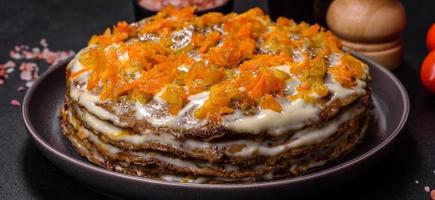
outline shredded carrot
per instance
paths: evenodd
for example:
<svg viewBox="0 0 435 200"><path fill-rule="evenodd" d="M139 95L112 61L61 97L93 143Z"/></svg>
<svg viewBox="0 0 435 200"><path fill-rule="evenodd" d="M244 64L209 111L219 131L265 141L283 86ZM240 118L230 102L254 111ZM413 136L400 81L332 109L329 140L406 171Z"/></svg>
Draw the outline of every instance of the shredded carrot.
<svg viewBox="0 0 435 200"><path fill-rule="evenodd" d="M278 54L280 55L256 55L251 59L244 62L239 66L240 70L244 71L251 70L256 70L261 67L271 67L290 63L291 59L288 55L282 54Z"/></svg>
<svg viewBox="0 0 435 200"><path fill-rule="evenodd" d="M222 115L234 112L234 109L242 109L261 108L281 112L282 107L275 99L285 97L291 101L302 99L307 102L313 102L317 98L324 98L329 92L323 81L328 74L345 87L352 87L357 83L357 79L366 79L366 66L357 59L348 54L342 52L340 43L331 32L326 31L318 25L310 25L304 22L297 24L292 20L280 16L275 24L262 10L255 8L241 14L232 13L227 15L219 13L208 13L201 16L195 16L195 6L178 9L170 6L146 20L131 25L124 21L119 22L111 29L106 29L102 34L92 36L88 43L89 47L80 55L79 60L84 68L68 75L68 80L73 80L86 73L90 73L87 84L87 89L99 94L101 100L115 100L121 96L125 96L135 101L146 103L153 99L154 95L161 93L168 106L168 113L175 115L188 103L188 96L205 91L209 91L209 99L193 113L197 118L218 121ZM292 94L288 94L286 84L293 80L301 82ZM327 57L332 54L341 55L340 61L331 67ZM288 66L288 70L282 66Z"/></svg>
<svg viewBox="0 0 435 200"><path fill-rule="evenodd" d="M234 108L229 107L232 99L236 96L238 92L235 88L233 84L229 82L224 82L214 86L210 89L209 98L202 106L195 111L195 117L202 119L209 117L213 117L220 116L223 114L232 113Z"/></svg>
<svg viewBox="0 0 435 200"><path fill-rule="evenodd" d="M73 80L79 77L83 74L91 70L92 69L87 68L83 68L85 69L82 69L74 73L73 73L69 76L69 80Z"/></svg>
<svg viewBox="0 0 435 200"><path fill-rule="evenodd" d="M289 26L295 23L294 22L294 21L290 19L288 19L284 17L278 17L277 20L277 24L280 25L285 26Z"/></svg>
<svg viewBox="0 0 435 200"><path fill-rule="evenodd" d="M365 75L364 68L367 66L347 53L341 58L341 62L337 65L333 67L329 68L328 73L330 73L334 78L336 80L340 83L346 87L351 87L355 85L356 85L355 79L363 79Z"/></svg>
<svg viewBox="0 0 435 200"><path fill-rule="evenodd" d="M245 87L248 92L249 96L254 99L258 99L266 94L275 93L281 93L285 86L284 81L276 77L270 70L267 70L256 76L251 79Z"/></svg>
<svg viewBox="0 0 435 200"><path fill-rule="evenodd" d="M308 28L302 31L304 32L302 34L307 37L309 37L318 32L320 28L321 27L317 24L315 24L313 25Z"/></svg>
<svg viewBox="0 0 435 200"><path fill-rule="evenodd" d="M175 84L170 84L168 85L167 85L165 90L161 97L166 101L169 106L169 113L173 115L174 115L178 114L179 110L183 107L187 99L187 97L185 91L179 86Z"/></svg>
<svg viewBox="0 0 435 200"><path fill-rule="evenodd" d="M224 15L221 13L214 12L210 12L196 18L195 23L200 27L208 26L212 26L216 24L222 23L225 19L225 15Z"/></svg>
<svg viewBox="0 0 435 200"><path fill-rule="evenodd" d="M282 110L282 109L281 105L277 102L273 96L269 94L266 94L262 99L262 100L260 104L263 109L268 109L272 110L276 112L281 112Z"/></svg>
<svg viewBox="0 0 435 200"><path fill-rule="evenodd" d="M339 46L340 48L340 44L332 33L328 31L327 33L327 37L329 45L330 48L332 52L338 52L340 51Z"/></svg>
<svg viewBox="0 0 435 200"><path fill-rule="evenodd" d="M205 90L211 86L225 79L225 72L223 68L219 68L215 66L209 66L202 62L196 62L198 63L193 64L191 68L189 70L181 79L184 84L188 87L190 95L191 94L195 94Z"/></svg>
<svg viewBox="0 0 435 200"><path fill-rule="evenodd" d="M200 49L198 51L201 53L203 53L207 51L210 46L214 46L219 40L220 38L220 34L217 32L211 32L211 34L210 32L202 43L201 42Z"/></svg>

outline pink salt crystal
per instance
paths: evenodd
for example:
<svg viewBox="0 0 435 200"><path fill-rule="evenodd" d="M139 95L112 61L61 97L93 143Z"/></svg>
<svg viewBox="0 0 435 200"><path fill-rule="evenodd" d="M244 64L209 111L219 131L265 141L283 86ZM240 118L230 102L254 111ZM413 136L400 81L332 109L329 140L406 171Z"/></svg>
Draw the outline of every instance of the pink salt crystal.
<svg viewBox="0 0 435 200"><path fill-rule="evenodd" d="M16 45L9 53L10 58L17 60L25 59L28 60L44 60L50 66L56 65L62 61L74 55L74 51L51 51L48 47L47 39L43 38L39 42L42 47L43 48L37 47L30 48L29 45ZM24 62L20 64L20 78L25 81L26 81L25 86L30 87L33 83L39 76L38 73L39 69L36 63L32 62ZM10 60L4 64L0 64L0 85L4 84L5 80L8 76L8 74L13 73L16 63ZM22 85L16 89L19 91L23 91L25 89Z"/></svg>
<svg viewBox="0 0 435 200"><path fill-rule="evenodd" d="M47 64L52 64L56 59L58 57L56 53L51 51L47 48L44 48L42 52L41 58L44 59Z"/></svg>
<svg viewBox="0 0 435 200"><path fill-rule="evenodd" d="M21 86L20 85L17 89L17 91L19 91L20 92L25 90L25 87Z"/></svg>
<svg viewBox="0 0 435 200"><path fill-rule="evenodd" d="M6 68L12 68L16 67L16 66L15 62L14 62L10 60L6 62L3 66Z"/></svg>
<svg viewBox="0 0 435 200"><path fill-rule="evenodd" d="M29 88L33 85L33 81L30 81L26 82L25 86Z"/></svg>
<svg viewBox="0 0 435 200"><path fill-rule="evenodd" d="M20 68L21 72L20 75L21 80L29 81L34 80L38 77L37 72L39 71L37 66L36 63L28 62L30 63L23 62L24 63L21 63Z"/></svg>
<svg viewBox="0 0 435 200"><path fill-rule="evenodd" d="M20 76L21 80L30 81L32 78L31 72L29 71L25 71L21 72Z"/></svg>
<svg viewBox="0 0 435 200"><path fill-rule="evenodd" d="M14 99L12 99L10 103L11 105L17 107L21 106L21 104L18 100Z"/></svg>
<svg viewBox="0 0 435 200"><path fill-rule="evenodd" d="M9 60L5 63L4 64L0 64L0 85L3 85L5 82L4 78L8 78L8 74L12 73L13 72L16 65L15 62Z"/></svg>
<svg viewBox="0 0 435 200"><path fill-rule="evenodd" d="M6 73L6 72L5 68L0 67L0 78L1 78L5 77Z"/></svg>
<svg viewBox="0 0 435 200"><path fill-rule="evenodd" d="M8 74L12 73L14 70L14 68L7 68L5 72Z"/></svg>
<svg viewBox="0 0 435 200"><path fill-rule="evenodd" d="M61 51L58 55L58 56L53 62L50 66L52 66L56 65L62 61L67 59L75 54L74 51Z"/></svg>
<svg viewBox="0 0 435 200"><path fill-rule="evenodd" d="M38 57L39 55L39 53L34 53L30 51L23 51L21 52L25 59L34 59Z"/></svg>
<svg viewBox="0 0 435 200"><path fill-rule="evenodd" d="M11 58L17 60L19 60L23 58L23 56L19 53L12 50L9 52L10 59Z"/></svg>
<svg viewBox="0 0 435 200"><path fill-rule="evenodd" d="M0 78L7 78L9 74L13 72L16 65L15 62L12 61L8 61L4 64L0 64ZM4 81L3 82L4 84Z"/></svg>
<svg viewBox="0 0 435 200"><path fill-rule="evenodd" d="M40 45L45 48L48 47L48 44L45 38L42 38L40 41Z"/></svg>
<svg viewBox="0 0 435 200"><path fill-rule="evenodd" d="M22 45L24 44L20 45L16 45L14 48L14 50L18 52L24 50L29 49L29 46L27 45Z"/></svg>
<svg viewBox="0 0 435 200"><path fill-rule="evenodd" d="M35 47L33 49L32 47L32 52L35 53L40 53L41 50L39 49L41 48Z"/></svg>

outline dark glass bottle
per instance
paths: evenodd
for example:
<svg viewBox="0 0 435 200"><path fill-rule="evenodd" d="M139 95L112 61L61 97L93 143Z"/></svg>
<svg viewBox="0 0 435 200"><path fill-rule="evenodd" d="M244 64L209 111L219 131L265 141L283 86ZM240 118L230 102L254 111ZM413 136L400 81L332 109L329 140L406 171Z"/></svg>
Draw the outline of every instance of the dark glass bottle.
<svg viewBox="0 0 435 200"><path fill-rule="evenodd" d="M293 19L297 22L305 21L312 24L314 23L318 23L323 26L326 26L326 12L328 7L332 0L268 0L269 12L270 15L275 21L277 17L282 16Z"/></svg>
<svg viewBox="0 0 435 200"><path fill-rule="evenodd" d="M275 20L279 17L282 16L293 19L297 22L303 21L310 22L312 21L313 5L313 0L269 0L268 2L269 10L269 14L273 20Z"/></svg>
<svg viewBox="0 0 435 200"><path fill-rule="evenodd" d="M207 12L219 12L227 14L233 11L233 0L194 0L196 1L188 0L176 0L178 1L170 0L133 0L136 18L136 20L140 20L140 19L154 15L163 8L167 5L171 4L176 7L181 7L189 5L197 5L197 10L196 14L199 15L203 14Z"/></svg>

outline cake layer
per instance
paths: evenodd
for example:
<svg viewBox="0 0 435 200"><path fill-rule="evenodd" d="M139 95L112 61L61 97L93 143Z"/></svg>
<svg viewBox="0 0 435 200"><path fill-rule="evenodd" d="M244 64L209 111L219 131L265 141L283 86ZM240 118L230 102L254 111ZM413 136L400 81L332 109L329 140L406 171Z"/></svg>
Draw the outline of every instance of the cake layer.
<svg viewBox="0 0 435 200"><path fill-rule="evenodd" d="M155 143L149 142L149 150L137 151L133 151L127 148L118 147L104 141L104 134L95 130L85 121L83 122L74 118L73 113L65 111L63 116L65 127L69 127L68 132L73 135L92 144L100 152L109 159L118 160L129 163L138 163L142 165L148 165L152 164L182 173L192 173L196 175L223 177L250 177L271 172L277 169L285 168L293 162L318 162L316 160L312 161L311 159L326 156L325 161L331 159L330 156L337 157L333 152L339 151L343 145L348 145L347 148L353 146L348 143L347 139L356 135L362 135L361 131L361 127L366 126L368 113L361 107L355 106L346 112L337 116L337 120L323 126L315 131L302 131L296 134L299 138L273 147L261 146L268 141L257 144L247 141L231 141L237 144L243 143L247 146L240 152L247 153L257 152L248 159L238 159L235 153L236 159L231 159L232 154L225 153L225 157L230 157L228 160L223 159L219 162L208 162L195 155L183 152L189 156L184 158L175 151L170 151L170 149L177 149L178 147L166 144L169 148L160 148L162 145L161 141ZM231 148L231 142L223 146L220 144L208 144L212 148L216 148L220 151L225 152L227 148ZM308 139L318 142L291 148L292 144L298 144ZM83 112L79 116L89 120ZM332 130L329 134L323 135L326 130ZM306 160L302 158L310 158L310 161ZM251 148L257 148L254 152ZM351 144L357 142L352 140Z"/></svg>
<svg viewBox="0 0 435 200"><path fill-rule="evenodd" d="M259 9L253 9L241 14L208 13L201 16L195 16L193 7L178 9L169 6L156 15L132 24L120 22L100 35L93 36L87 47L81 50L66 68L67 88L62 115L63 132L80 154L92 162L107 169L128 174L171 181L201 183L251 182L271 180L301 175L316 169L350 151L361 139L369 122L371 102L370 81L368 66L343 50L333 34L316 25L295 22L281 17L275 23Z"/></svg>
<svg viewBox="0 0 435 200"><path fill-rule="evenodd" d="M124 129L116 126L107 121L102 120L76 104L71 105L69 113L78 116L80 122L90 129L97 133L107 142L119 147L135 150L150 149L169 151L174 152L183 157L192 156L208 160L214 162L228 159L232 162L247 160L253 161L251 157L270 157L278 155L288 150L295 149L300 147L307 146L321 142L333 134L342 126L344 126L351 121L359 120L359 116L367 112L366 106L364 102L360 100L342 111L337 117L323 123L297 131L287 137L272 138L268 137L258 138L254 140L232 138L225 141L203 141L194 139L176 138L171 134L165 131L149 131L145 133L138 133L130 129Z"/></svg>
<svg viewBox="0 0 435 200"><path fill-rule="evenodd" d="M173 154L164 153L153 150L149 151L133 151L126 149L120 148L102 141L96 134L84 127L77 124L73 125L65 120L63 124L64 132L80 153L96 164L115 171L121 171L143 176L152 177L166 175L177 175L182 174L193 177L205 177L209 180L217 178L229 178L228 182L233 179L243 179L260 180L275 179L272 174L283 170L288 171L287 176L292 176L299 175L314 167L320 166L329 160L333 159L350 150L353 146L363 135L368 122L367 113L361 116L363 124L358 124L356 120L344 126L330 138L317 145L311 145L298 151L302 153L293 154L297 151L290 151L280 155L274 162L266 162L263 164L254 164L250 166L236 165L221 163L214 164L202 161L180 158ZM63 117L67 117L66 113Z"/></svg>

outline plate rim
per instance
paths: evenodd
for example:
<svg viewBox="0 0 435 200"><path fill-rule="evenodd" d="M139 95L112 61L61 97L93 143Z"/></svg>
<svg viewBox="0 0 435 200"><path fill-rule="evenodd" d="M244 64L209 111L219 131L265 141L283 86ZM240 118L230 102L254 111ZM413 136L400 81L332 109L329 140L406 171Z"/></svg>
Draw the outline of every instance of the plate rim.
<svg viewBox="0 0 435 200"><path fill-rule="evenodd" d="M403 100L403 112L400 120L398 124L388 137L378 144L369 150L354 158L347 161L316 172L290 178L269 181L265 182L243 183L237 183L233 184L229 183L219 184L206 184L186 183L172 182L141 177L124 174L117 172L111 171L95 165L89 162L79 160L55 149L46 141L40 136L30 121L29 116L29 103L36 88L50 75L59 68L67 64L74 57L71 57L56 65L51 67L40 76L28 90L25 95L22 108L22 116L28 133L34 142L38 143L37 147L43 147L45 150L66 162L90 171L131 181L162 186L185 188L212 190L245 189L254 189L284 186L301 182L312 180L333 174L350 168L353 166L370 158L393 142L405 125L409 116L410 106L409 96L406 89L397 77L381 65L373 61L357 52L351 51L353 55L360 59L371 67L375 67L390 78L400 91L400 96Z"/></svg>

